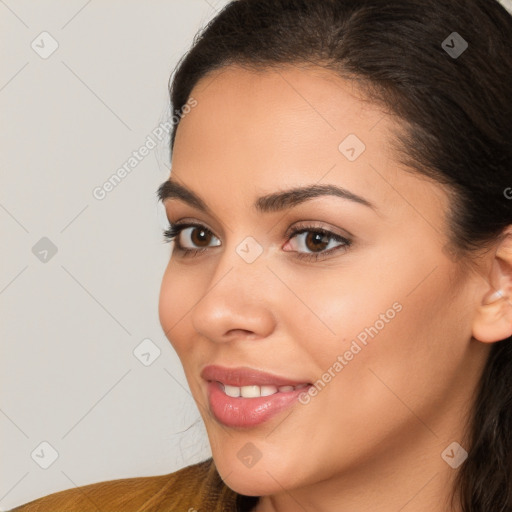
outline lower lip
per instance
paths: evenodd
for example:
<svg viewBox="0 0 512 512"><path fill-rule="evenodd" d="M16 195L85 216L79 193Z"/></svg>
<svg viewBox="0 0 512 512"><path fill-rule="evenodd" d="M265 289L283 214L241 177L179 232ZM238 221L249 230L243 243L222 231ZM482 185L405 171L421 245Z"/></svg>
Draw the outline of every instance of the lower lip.
<svg viewBox="0 0 512 512"><path fill-rule="evenodd" d="M225 394L222 389L222 385L218 382L208 381L208 398L211 411L216 419L224 425L233 428L247 428L259 425L267 421L296 402L300 394L307 391L309 386L287 392L278 392L272 395L268 396L252 398L234 397L230 397Z"/></svg>

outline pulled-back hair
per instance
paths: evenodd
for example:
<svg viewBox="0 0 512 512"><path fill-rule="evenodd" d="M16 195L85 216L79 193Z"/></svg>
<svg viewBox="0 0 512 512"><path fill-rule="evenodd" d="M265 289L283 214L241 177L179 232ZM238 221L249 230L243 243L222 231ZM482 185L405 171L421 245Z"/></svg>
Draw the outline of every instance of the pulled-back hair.
<svg viewBox="0 0 512 512"><path fill-rule="evenodd" d="M453 197L449 213L451 253L465 263L478 251L497 241L505 228L512 222L512 17L497 0L237 0L229 3L195 38L191 49L178 64L170 81L171 108L180 110L187 103L194 87L209 73L230 64L260 70L289 65L316 65L332 71L343 78L355 80L366 97L399 118L404 129L393 142L400 160L408 167L445 185ZM458 471L452 497L457 498L464 512L510 512L512 508L512 341L511 337L493 344L467 423L465 445L469 455ZM171 132L171 157L179 122ZM458 55L449 52L450 48L461 49L465 41L467 49Z"/></svg>

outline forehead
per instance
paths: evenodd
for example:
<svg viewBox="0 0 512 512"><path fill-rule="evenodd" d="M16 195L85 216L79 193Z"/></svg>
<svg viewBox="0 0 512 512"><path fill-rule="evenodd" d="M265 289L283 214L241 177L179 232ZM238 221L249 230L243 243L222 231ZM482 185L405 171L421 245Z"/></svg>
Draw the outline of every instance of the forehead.
<svg viewBox="0 0 512 512"><path fill-rule="evenodd" d="M289 67L280 69L250 70L237 67L226 67L209 74L198 83L191 95L198 103L182 120L177 131L173 159L173 167L208 161L210 165L230 163L246 170L257 169L260 176L265 168L273 175L282 163L294 173L300 172L296 163L301 162L325 172L341 158L349 162L340 152L339 145L350 135L355 135L364 145L364 159L370 157L378 161L388 157L388 146L383 138L385 125L389 125L390 121L383 112L359 96L352 83L339 78L332 72L318 68L305 68ZM356 161L346 168L356 169L361 165Z"/></svg>
<svg viewBox="0 0 512 512"><path fill-rule="evenodd" d="M193 90L191 94L199 104L182 122L178 131L184 132L189 124L193 123L194 135L219 139L228 134L246 142L259 141L288 146L294 142L303 143L309 138L327 137L326 144L339 142L344 135L351 132L359 132L360 139L386 117L383 111L362 96L355 86L355 81L344 80L330 71L316 67L290 67L253 70L230 66L213 72L202 79ZM205 127L204 133L201 132L199 124ZM214 133L207 129L216 126Z"/></svg>
<svg viewBox="0 0 512 512"><path fill-rule="evenodd" d="M335 183L365 197L374 204L395 209L414 207L418 210L439 209L441 187L402 169L390 148L395 133L400 130L399 120L365 98L356 86L357 82L343 79L331 71L313 67L285 67L277 69L251 70L229 66L209 74L198 83L190 94L198 103L181 121L177 131L172 163L173 171L185 182L205 197L216 194L223 201L236 190L239 195L271 192L277 189L313 183ZM357 154L355 159L347 158L346 146L353 146Z"/></svg>

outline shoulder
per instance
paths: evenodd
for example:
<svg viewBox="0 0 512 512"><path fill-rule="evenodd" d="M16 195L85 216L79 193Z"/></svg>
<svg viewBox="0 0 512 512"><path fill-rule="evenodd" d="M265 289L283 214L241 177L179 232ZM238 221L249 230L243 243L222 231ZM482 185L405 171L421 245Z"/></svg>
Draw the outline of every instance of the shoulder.
<svg viewBox="0 0 512 512"><path fill-rule="evenodd" d="M187 511L214 512L236 512L240 497L226 486L220 477L211 458L200 463L186 467L170 474L155 476L129 478L99 482L54 493L37 499L13 509L7 512L156 512Z"/></svg>

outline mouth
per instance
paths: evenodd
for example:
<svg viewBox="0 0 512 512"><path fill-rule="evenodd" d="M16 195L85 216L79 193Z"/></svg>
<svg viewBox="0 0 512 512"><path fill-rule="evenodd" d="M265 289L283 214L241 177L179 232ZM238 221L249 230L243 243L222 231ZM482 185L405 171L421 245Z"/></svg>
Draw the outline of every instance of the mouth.
<svg viewBox="0 0 512 512"><path fill-rule="evenodd" d="M304 383L297 386L292 386L288 385L284 386L268 385L252 385L240 386L242 387L228 385L219 381L215 381L221 385L224 393L228 396L234 398L240 397L245 398L255 398L269 396L279 393L286 393L294 391L298 389L302 389L308 386L308 384Z"/></svg>
<svg viewBox="0 0 512 512"><path fill-rule="evenodd" d="M201 377L207 382L207 392L210 411L216 420L225 426L233 428L249 428L262 424L296 403L300 394L307 391L311 383L279 376L245 367L233 368L226 368L214 365L205 367L201 373Z"/></svg>

